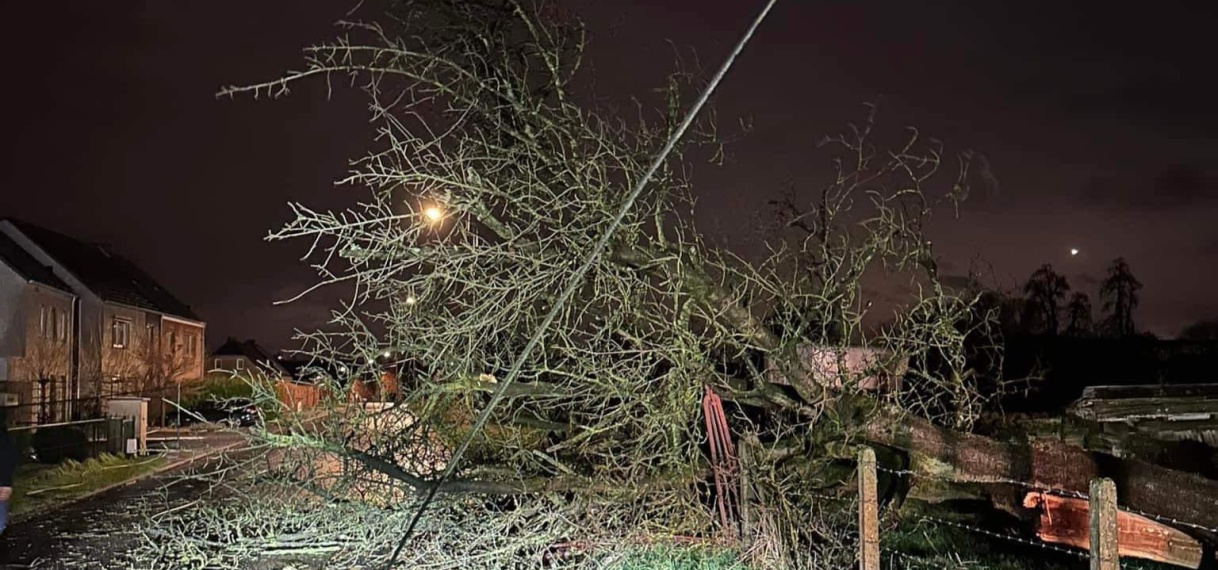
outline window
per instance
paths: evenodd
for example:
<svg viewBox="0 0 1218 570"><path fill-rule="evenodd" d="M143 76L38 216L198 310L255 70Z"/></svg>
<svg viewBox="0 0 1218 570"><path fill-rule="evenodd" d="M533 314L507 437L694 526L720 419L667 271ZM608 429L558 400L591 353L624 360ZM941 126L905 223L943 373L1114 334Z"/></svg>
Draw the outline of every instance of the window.
<svg viewBox="0 0 1218 570"><path fill-rule="evenodd" d="M68 331L67 314L61 311L60 310L56 323L56 341L63 342L67 341Z"/></svg>
<svg viewBox="0 0 1218 570"><path fill-rule="evenodd" d="M196 353L195 335L190 333L184 334L184 342L186 355L189 357L194 357Z"/></svg>
<svg viewBox="0 0 1218 570"><path fill-rule="evenodd" d="M40 315L39 328L40 336L44 339L48 337L48 311L46 306L42 305L40 308Z"/></svg>
<svg viewBox="0 0 1218 570"><path fill-rule="evenodd" d="M115 317L112 322L112 344L114 348L126 348L130 342L130 336L131 322L127 320Z"/></svg>
<svg viewBox="0 0 1218 570"><path fill-rule="evenodd" d="M171 330L168 334L168 342L171 354L177 354L178 347L176 333Z"/></svg>
<svg viewBox="0 0 1218 570"><path fill-rule="evenodd" d="M217 370L221 370L222 368L222 360L218 358L217 357L214 361L213 369Z"/></svg>
<svg viewBox="0 0 1218 570"><path fill-rule="evenodd" d="M244 370L245 366L244 365L245 363L243 358L238 358L235 360L236 366L235 365L236 370Z"/></svg>

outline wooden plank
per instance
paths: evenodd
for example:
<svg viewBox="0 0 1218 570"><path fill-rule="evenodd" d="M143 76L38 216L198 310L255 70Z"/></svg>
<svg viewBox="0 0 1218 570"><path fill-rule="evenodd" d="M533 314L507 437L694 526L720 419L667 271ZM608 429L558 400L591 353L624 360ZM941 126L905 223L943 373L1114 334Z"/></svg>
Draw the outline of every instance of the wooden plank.
<svg viewBox="0 0 1218 570"><path fill-rule="evenodd" d="M1156 384L1152 385L1104 386L1090 386L1083 389L1082 400L1097 399L1152 398L1218 398L1218 384L1203 384L1161 385Z"/></svg>
<svg viewBox="0 0 1218 570"><path fill-rule="evenodd" d="M1196 398L1125 398L1080 401L1075 408L1077 415L1098 421L1104 421L1110 419L1123 419L1127 417L1142 418L1162 418L1179 417L1183 419L1199 420L1218 413L1218 399Z"/></svg>
<svg viewBox="0 0 1218 570"><path fill-rule="evenodd" d="M859 503L859 570L879 570L880 566L879 545L878 508L876 462L875 451L865 446L859 453L858 461Z"/></svg>
<svg viewBox="0 0 1218 570"><path fill-rule="evenodd" d="M1139 558L1194 569L1199 568L1204 553L1199 542L1183 532L1145 517L1117 509L1118 551L1121 557ZM1024 506L1040 510L1037 534L1042 541L1085 549L1090 549L1090 510L1087 500L1033 492L1025 495Z"/></svg>

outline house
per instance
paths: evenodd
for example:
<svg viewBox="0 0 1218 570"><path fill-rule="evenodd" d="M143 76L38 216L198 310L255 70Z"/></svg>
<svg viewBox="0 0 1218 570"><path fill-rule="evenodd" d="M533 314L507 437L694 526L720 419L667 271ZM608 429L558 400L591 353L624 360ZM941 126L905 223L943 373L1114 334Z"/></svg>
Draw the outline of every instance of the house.
<svg viewBox="0 0 1218 570"><path fill-rule="evenodd" d="M203 347L206 325L189 306L177 299L140 268L105 245L91 244L21 220L7 218L0 221L0 234L23 253L13 265L22 265L26 281L45 286L42 282L55 278L64 292L72 296L74 306L63 329L74 339L68 351L68 369L63 384L64 401L82 402L123 395L141 395L150 398L150 415L157 416L161 397L179 384L203 377ZM19 318L31 319L28 309L22 314L7 310L0 317L9 320L0 330L14 326ZM62 305L47 304L47 310L56 309L52 322L59 318ZM9 381L37 381L27 375ZM67 413L78 415L69 405Z"/></svg>
<svg viewBox="0 0 1218 570"><path fill-rule="evenodd" d="M4 234L0 234L0 395L0 403L11 409L8 421L21 424L64 420L72 411L57 404L70 399L76 388L68 383L72 376L72 357L75 353L76 339L73 329L76 317L77 297L68 285L54 275L50 268L40 263Z"/></svg>
<svg viewBox="0 0 1218 570"><path fill-rule="evenodd" d="M211 353L206 362L208 373L219 372L230 374L251 374L255 371L259 371L268 378L290 380L292 376L279 360L271 356L253 340L240 341L230 336L226 342Z"/></svg>

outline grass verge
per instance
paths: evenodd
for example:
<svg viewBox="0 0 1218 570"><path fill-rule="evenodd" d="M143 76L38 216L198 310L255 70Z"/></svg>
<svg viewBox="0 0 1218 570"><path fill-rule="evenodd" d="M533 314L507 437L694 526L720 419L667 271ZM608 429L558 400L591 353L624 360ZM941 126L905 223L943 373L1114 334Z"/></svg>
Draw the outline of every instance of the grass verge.
<svg viewBox="0 0 1218 570"><path fill-rule="evenodd" d="M732 552L709 548L664 547L644 548L632 552L608 567L614 570L747 570L748 567L740 563Z"/></svg>
<svg viewBox="0 0 1218 570"><path fill-rule="evenodd" d="M164 457L148 457L126 458L104 454L98 457L79 462L69 460L57 465L27 464L19 466L14 476L13 496L9 503L10 514L17 515L42 510L57 504L75 499L102 488L129 480L154 471L165 463Z"/></svg>

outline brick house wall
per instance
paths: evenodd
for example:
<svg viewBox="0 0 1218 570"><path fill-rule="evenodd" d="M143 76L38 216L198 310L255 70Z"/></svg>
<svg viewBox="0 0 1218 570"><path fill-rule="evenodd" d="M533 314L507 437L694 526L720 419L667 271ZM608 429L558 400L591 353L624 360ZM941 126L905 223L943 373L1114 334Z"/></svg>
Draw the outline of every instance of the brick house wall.
<svg viewBox="0 0 1218 570"><path fill-rule="evenodd" d="M177 379L187 383L195 382L202 378L207 370L205 363L205 325L190 323L168 317L160 317L161 337L164 349L176 350L182 362L181 367L174 367L179 370Z"/></svg>

